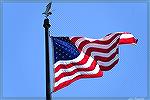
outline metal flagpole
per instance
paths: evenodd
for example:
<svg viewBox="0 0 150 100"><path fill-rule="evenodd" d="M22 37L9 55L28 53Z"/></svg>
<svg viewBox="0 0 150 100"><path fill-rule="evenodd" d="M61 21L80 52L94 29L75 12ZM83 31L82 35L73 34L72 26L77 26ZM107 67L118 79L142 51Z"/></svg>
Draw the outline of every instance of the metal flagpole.
<svg viewBox="0 0 150 100"><path fill-rule="evenodd" d="M45 57L46 63L45 61L46 65L46 100L51 100L51 94L50 91L51 93L50 84L50 72L49 68L50 70L49 65L49 36L48 31L51 25L49 24L49 20L47 17L44 21L43 27L45 28Z"/></svg>
<svg viewBox="0 0 150 100"><path fill-rule="evenodd" d="M45 29L45 59L46 63L45 61L46 65L46 100L51 100L52 99L51 92L50 79L50 75L49 60L49 29L51 25L50 26L48 16L52 14L50 11L49 13L49 11L51 7L52 2L50 2L46 7L46 11L43 13L41 13L47 15L45 16L46 18L45 20L44 18L44 22L43 26Z"/></svg>

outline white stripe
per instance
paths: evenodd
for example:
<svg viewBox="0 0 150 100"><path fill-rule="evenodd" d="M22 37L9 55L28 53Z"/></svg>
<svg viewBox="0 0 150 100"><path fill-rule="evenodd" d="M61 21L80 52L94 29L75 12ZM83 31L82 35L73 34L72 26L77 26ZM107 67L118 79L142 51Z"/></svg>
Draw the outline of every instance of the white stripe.
<svg viewBox="0 0 150 100"><path fill-rule="evenodd" d="M135 37L131 34L122 34L120 37L120 39L125 38L130 38Z"/></svg>
<svg viewBox="0 0 150 100"><path fill-rule="evenodd" d="M91 71L80 71L70 76L67 76L60 79L59 81L55 82L54 87L56 87L60 84L66 81L72 80L74 78L80 75L90 75L97 74L100 70L99 65L96 65L95 69Z"/></svg>
<svg viewBox="0 0 150 100"><path fill-rule="evenodd" d="M73 36L68 38L71 40L74 38L77 38L77 36ZM83 37L78 37L81 38Z"/></svg>
<svg viewBox="0 0 150 100"><path fill-rule="evenodd" d="M75 36L71 37L69 37L70 40L74 38Z"/></svg>
<svg viewBox="0 0 150 100"><path fill-rule="evenodd" d="M84 54L85 55L82 51L79 56L77 58L70 60L63 60L57 61L54 65L55 69L59 64L64 64L64 65L72 63L75 63L80 61L84 58Z"/></svg>
<svg viewBox="0 0 150 100"><path fill-rule="evenodd" d="M96 52L97 51L91 52L91 56L93 57L96 56L105 57L109 57L114 53L115 53L117 48L119 47L117 45L115 48L108 53Z"/></svg>
<svg viewBox="0 0 150 100"><path fill-rule="evenodd" d="M55 77L57 77L62 73L66 72L70 72L76 69L81 68L86 68L90 67L92 63L94 60L92 57L89 57L88 61L86 61L88 62L82 65L76 65L66 69L61 69L57 72L55 73ZM57 66L56 65L56 67L57 67Z"/></svg>
<svg viewBox="0 0 150 100"><path fill-rule="evenodd" d="M108 62L103 62L99 60L98 62L97 60L98 65L106 66L107 67L114 63L117 59L118 61L119 55L117 54L113 59Z"/></svg>
<svg viewBox="0 0 150 100"><path fill-rule="evenodd" d="M132 34L129 32L114 32L115 34L119 34L117 33L122 34Z"/></svg>

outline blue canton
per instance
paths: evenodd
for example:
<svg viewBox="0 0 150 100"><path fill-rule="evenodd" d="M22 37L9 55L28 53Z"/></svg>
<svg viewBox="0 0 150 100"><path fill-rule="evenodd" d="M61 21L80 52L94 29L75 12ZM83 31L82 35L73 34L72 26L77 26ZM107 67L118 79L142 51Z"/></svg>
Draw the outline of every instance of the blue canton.
<svg viewBox="0 0 150 100"><path fill-rule="evenodd" d="M74 44L73 45L69 39L69 37L51 37L53 42L54 57L54 63L55 63L60 60L71 60L78 57L80 53L77 49Z"/></svg>

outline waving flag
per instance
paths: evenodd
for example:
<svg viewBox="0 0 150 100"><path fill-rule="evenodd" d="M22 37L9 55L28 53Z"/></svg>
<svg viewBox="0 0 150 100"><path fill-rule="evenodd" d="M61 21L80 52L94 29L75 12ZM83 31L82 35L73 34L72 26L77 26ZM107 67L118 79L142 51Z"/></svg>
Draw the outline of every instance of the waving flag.
<svg viewBox="0 0 150 100"><path fill-rule="evenodd" d="M103 38L99 39L93 39L82 37L51 37L53 42L54 56L54 75L55 79L54 86L54 92L63 88L69 85L73 82L79 79L84 78L92 78L101 77L103 76L103 72L101 71L107 71L111 69L118 63L119 59L118 52L118 48L119 44L135 44L138 42L137 41L131 33L125 32L115 32L117 33L112 33L107 35Z"/></svg>

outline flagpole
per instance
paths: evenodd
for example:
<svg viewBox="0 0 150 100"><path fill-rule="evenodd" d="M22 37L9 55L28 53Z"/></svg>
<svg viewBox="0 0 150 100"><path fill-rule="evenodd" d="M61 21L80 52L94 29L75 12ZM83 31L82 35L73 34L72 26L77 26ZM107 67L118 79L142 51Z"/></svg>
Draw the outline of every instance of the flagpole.
<svg viewBox="0 0 150 100"><path fill-rule="evenodd" d="M51 96L50 80L50 74L49 61L49 29L51 25L49 24L49 20L47 17L45 20L44 18L44 22L43 26L45 29L45 59L46 63L45 61L46 65L46 100L51 100L52 97Z"/></svg>

